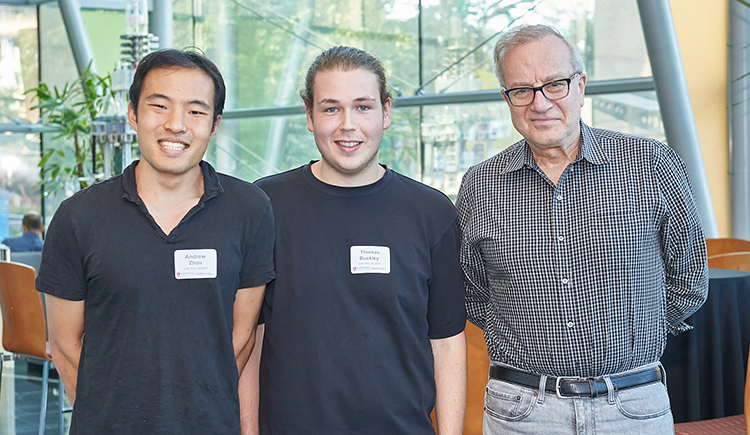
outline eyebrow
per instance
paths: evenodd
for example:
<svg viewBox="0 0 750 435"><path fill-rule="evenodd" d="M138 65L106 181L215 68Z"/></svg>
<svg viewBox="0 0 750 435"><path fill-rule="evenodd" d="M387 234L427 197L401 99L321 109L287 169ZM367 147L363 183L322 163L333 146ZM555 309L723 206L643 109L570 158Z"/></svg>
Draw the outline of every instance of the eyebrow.
<svg viewBox="0 0 750 435"><path fill-rule="evenodd" d="M566 76L561 76L561 74L553 74L555 75L550 75L546 77L545 78L540 86L541 86L555 81L562 80L569 78ZM511 86L507 87L507 89L523 88L527 88L527 87L531 88L536 86L526 84L521 84L523 85Z"/></svg>
<svg viewBox="0 0 750 435"><path fill-rule="evenodd" d="M159 99L163 99L168 101L172 101L172 99L166 95L158 93L152 93L144 99L147 101ZM206 109L206 110L210 110L211 108L209 104L202 100L196 99L188 102L188 104L193 104L198 105Z"/></svg>
<svg viewBox="0 0 750 435"><path fill-rule="evenodd" d="M335 99L323 99L318 102L318 104L333 104L340 103L340 101ZM376 99L372 97L360 97L353 100L355 102L363 102L376 101Z"/></svg>

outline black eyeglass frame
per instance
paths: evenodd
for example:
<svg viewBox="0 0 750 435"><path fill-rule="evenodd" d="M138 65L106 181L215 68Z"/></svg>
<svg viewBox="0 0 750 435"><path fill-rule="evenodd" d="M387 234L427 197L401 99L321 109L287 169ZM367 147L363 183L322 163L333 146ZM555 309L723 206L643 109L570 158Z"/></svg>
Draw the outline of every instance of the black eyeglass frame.
<svg viewBox="0 0 750 435"><path fill-rule="evenodd" d="M510 104L516 107L524 107L533 104L537 91L541 92L547 100L553 101L562 99L568 96L570 92L570 87L571 81L582 74L582 72L577 72L568 78L559 79L548 82L538 87L520 87L509 89L503 89L502 93L507 97ZM551 99L544 93L543 88L549 85L558 82L565 82L567 85L567 91L565 95L557 98ZM522 90L522 89L531 90L533 94L531 101L525 104L515 104L509 93L513 91Z"/></svg>

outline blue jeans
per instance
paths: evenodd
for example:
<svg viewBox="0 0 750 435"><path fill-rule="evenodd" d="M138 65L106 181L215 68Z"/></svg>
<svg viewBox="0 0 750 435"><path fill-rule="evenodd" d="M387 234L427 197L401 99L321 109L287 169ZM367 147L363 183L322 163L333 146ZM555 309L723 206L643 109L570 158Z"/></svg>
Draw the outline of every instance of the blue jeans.
<svg viewBox="0 0 750 435"><path fill-rule="evenodd" d="M554 393L547 392L543 389L533 389L512 383L494 379L489 380L486 391L483 430L484 435L527 434L561 434L572 435L615 434L640 434L659 435L674 434L673 420L666 388L662 382L656 382L615 392L608 377L604 377L609 390L607 395L594 398L560 398ZM545 384L547 376L542 376L541 385Z"/></svg>

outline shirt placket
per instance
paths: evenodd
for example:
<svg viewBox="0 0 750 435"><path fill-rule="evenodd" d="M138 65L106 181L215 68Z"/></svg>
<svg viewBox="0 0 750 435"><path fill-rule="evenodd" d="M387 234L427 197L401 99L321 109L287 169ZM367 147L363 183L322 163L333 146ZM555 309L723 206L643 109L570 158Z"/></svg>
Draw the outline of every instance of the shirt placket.
<svg viewBox="0 0 750 435"><path fill-rule="evenodd" d="M575 282L572 277L571 250L569 234L571 222L570 208L571 195L570 190L570 180L573 170L572 166L564 171L554 189L552 201L552 221L553 229L552 233L554 250L554 268L562 315L559 319L560 324L554 329L560 332L566 338L559 343L579 343L580 320L577 316L577 303L575 295ZM575 373L579 372L579 359L575 349L559 349L563 354L563 361L567 361L568 369Z"/></svg>

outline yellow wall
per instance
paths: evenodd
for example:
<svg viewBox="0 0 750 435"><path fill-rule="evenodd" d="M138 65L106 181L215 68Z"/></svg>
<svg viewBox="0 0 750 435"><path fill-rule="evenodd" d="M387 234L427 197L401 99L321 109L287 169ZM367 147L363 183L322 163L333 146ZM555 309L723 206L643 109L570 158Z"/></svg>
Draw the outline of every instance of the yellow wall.
<svg viewBox="0 0 750 435"><path fill-rule="evenodd" d="M731 236L731 202L729 172L729 157L727 111L728 19L730 0L706 2L705 0L671 0L671 6L698 134L720 236L725 237Z"/></svg>

